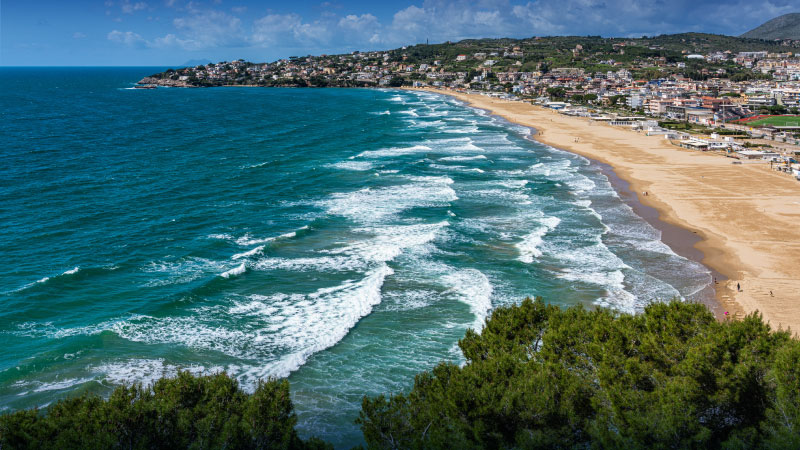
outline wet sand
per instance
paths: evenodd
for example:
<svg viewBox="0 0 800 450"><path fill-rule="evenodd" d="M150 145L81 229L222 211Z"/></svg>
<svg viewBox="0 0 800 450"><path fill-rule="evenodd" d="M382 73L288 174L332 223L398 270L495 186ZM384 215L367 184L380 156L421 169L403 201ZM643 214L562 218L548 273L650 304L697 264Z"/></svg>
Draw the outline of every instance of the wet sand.
<svg viewBox="0 0 800 450"><path fill-rule="evenodd" d="M662 231L662 240L680 255L700 261L714 272L718 282L715 286L717 305L709 305L715 313L737 317L757 311L775 328L790 328L796 334L800 328L800 194L800 183L788 176L771 171L766 163L731 164L733 160L717 155L683 149L671 144L661 136L650 136L582 118L565 116L548 109L521 102L506 101L485 96L433 89L428 90L449 95L516 123L537 129L537 141L610 165L615 176L626 183L615 182L618 191L637 198L629 203L638 214Z"/></svg>

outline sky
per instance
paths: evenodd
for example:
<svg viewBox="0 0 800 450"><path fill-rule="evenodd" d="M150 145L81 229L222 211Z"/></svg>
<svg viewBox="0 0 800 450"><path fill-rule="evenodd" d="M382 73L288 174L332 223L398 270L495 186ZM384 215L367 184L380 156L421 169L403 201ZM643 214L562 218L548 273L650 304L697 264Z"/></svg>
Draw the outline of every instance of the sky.
<svg viewBox="0 0 800 450"><path fill-rule="evenodd" d="M387 49L427 42L434 43L484 37L523 37L557 35L597 35L619 37L633 37L694 31L720 34L739 35L776 16L800 10L797 0L477 0L422 0L388 1L339 0L328 1L200 0L0 0L0 66L175 66L198 60L227 61L241 58L255 62L273 61L285 57Z"/></svg>

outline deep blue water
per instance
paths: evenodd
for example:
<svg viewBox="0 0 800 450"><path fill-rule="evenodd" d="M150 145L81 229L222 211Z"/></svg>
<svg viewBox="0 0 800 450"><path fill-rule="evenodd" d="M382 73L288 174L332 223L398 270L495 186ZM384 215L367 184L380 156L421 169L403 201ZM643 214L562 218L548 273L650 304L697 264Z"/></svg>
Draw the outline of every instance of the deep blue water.
<svg viewBox="0 0 800 450"><path fill-rule="evenodd" d="M149 380L184 369L203 374L226 369L249 389L258 378L289 375L303 435L318 435L344 448L361 442L355 420L362 396L408 390L415 374L443 360L460 361L456 343L468 327L478 327L492 308L537 295L557 304L603 305L636 312L649 302L679 296L690 298L710 281L707 269L672 253L653 229L620 200L599 168L583 158L530 141L529 131L435 94L386 90L241 88L132 90L132 83L160 68L0 69L0 224L0 346L0 410L43 405L83 389L105 394L118 383Z"/></svg>

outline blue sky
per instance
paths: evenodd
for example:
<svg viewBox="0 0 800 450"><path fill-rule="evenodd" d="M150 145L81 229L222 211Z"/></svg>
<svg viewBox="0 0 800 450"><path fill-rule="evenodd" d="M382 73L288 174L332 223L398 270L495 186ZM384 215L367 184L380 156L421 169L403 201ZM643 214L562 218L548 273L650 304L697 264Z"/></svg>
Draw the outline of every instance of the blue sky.
<svg viewBox="0 0 800 450"><path fill-rule="evenodd" d="M310 1L202 0L1 0L0 5L0 65L180 65L189 60L206 59L216 61L244 58L253 61L269 61L289 56L395 48L403 45L483 37L523 37L553 35L637 36L694 31L738 35L776 16L800 10L795 0L520 0L423 0L370 2L356 0Z"/></svg>

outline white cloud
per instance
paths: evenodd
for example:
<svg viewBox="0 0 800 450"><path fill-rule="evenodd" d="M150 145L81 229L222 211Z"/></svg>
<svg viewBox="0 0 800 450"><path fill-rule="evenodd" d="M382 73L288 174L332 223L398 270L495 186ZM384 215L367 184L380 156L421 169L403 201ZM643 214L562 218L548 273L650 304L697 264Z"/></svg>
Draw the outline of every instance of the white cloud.
<svg viewBox="0 0 800 450"><path fill-rule="evenodd" d="M294 45L318 45L328 41L333 37L327 24L320 21L310 22L304 22L300 16L294 13L285 15L271 14L254 21L253 32L250 37L250 42L257 46L269 46L280 45L288 48Z"/></svg>
<svg viewBox="0 0 800 450"><path fill-rule="evenodd" d="M140 2L132 3L128 0L124 0L121 5L121 9L123 13L128 14L133 14L134 12L147 9L148 5L144 2Z"/></svg>
<svg viewBox="0 0 800 450"><path fill-rule="evenodd" d="M271 55L331 53L396 47L424 42L429 39L431 43L483 37L507 37L518 38L549 35L588 35L623 36L651 35L689 31L737 34L744 32L766 20L794 9L797 0L765 0L759 3L748 0L568 0L413 0L383 21L368 11L335 12L346 8L333 4L324 5L316 17L302 16L296 13L269 14L259 17L247 16L245 6L233 6L225 10L209 8L210 1L201 4L185 0L164 0L164 4L183 15L172 20L172 29L164 30L160 38L146 39L133 32L112 31L108 39L127 45L181 49L189 51L207 51L226 48L251 48L250 55L268 48ZM106 6L116 5L128 13L151 8L142 0L106 0Z"/></svg>
<svg viewBox="0 0 800 450"><path fill-rule="evenodd" d="M212 10L195 10L188 16L174 19L173 24L183 37L179 39L175 37L168 39L169 35L162 38L162 42L169 41L178 45L187 50L197 50L221 47L238 47L245 46L247 41L240 19L220 11Z"/></svg>
<svg viewBox="0 0 800 450"><path fill-rule="evenodd" d="M107 39L111 41L134 47L141 47L146 45L146 41L142 37L142 36L134 32L130 31L123 32L116 30L110 31L107 36Z"/></svg>
<svg viewBox="0 0 800 450"><path fill-rule="evenodd" d="M73 34L73 39L83 39L87 37L87 35L81 32L76 32L74 33Z"/></svg>

